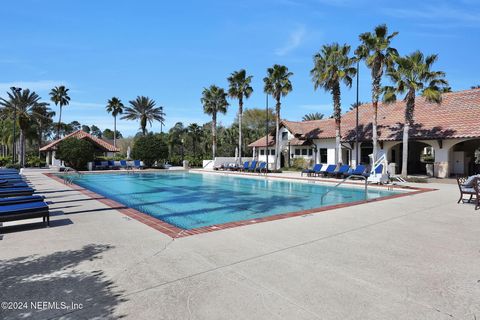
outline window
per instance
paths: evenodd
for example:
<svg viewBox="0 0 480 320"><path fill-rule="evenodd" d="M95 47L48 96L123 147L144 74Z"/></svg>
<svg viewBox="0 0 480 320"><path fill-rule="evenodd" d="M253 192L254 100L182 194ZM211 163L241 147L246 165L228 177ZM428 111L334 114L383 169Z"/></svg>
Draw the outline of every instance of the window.
<svg viewBox="0 0 480 320"><path fill-rule="evenodd" d="M265 155L265 150L263 149L260 150L260 155Z"/></svg>
<svg viewBox="0 0 480 320"><path fill-rule="evenodd" d="M313 155L313 149L308 149L308 155L311 156Z"/></svg>
<svg viewBox="0 0 480 320"><path fill-rule="evenodd" d="M288 139L288 132L282 132L282 137L281 137L283 141L287 141Z"/></svg>
<svg viewBox="0 0 480 320"><path fill-rule="evenodd" d="M296 148L295 151L295 155L298 156L301 154L301 149Z"/></svg>
<svg viewBox="0 0 480 320"><path fill-rule="evenodd" d="M270 151L270 155L275 155L275 149L271 149Z"/></svg>
<svg viewBox="0 0 480 320"><path fill-rule="evenodd" d="M321 148L320 151L320 163L327 163L328 161L328 149L324 148Z"/></svg>
<svg viewBox="0 0 480 320"><path fill-rule="evenodd" d="M302 155L307 155L308 149L304 149L306 148L302 149Z"/></svg>

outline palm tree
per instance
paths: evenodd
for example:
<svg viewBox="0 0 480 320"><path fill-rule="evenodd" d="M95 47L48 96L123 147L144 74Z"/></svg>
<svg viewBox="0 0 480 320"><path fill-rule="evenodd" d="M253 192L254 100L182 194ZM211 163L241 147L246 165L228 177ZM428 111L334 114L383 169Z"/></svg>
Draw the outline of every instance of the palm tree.
<svg viewBox="0 0 480 320"><path fill-rule="evenodd" d="M281 105L281 96L285 97L289 93L291 92L293 88L291 83L290 78L293 74L292 72L289 72L286 66L276 64L272 67L267 69L267 77L263 78L264 84L264 92L272 95L276 102L276 128L275 149L274 168L277 169L279 154L279 124L281 119L280 115Z"/></svg>
<svg viewBox="0 0 480 320"><path fill-rule="evenodd" d="M302 121L306 121L319 120L323 119L324 115L324 114L317 112L313 113L306 114L302 117Z"/></svg>
<svg viewBox="0 0 480 320"><path fill-rule="evenodd" d="M196 150L197 144L203 133L202 127L195 123L193 123L189 125L187 129L188 131L188 133L192 140L193 152L195 158L196 156Z"/></svg>
<svg viewBox="0 0 480 320"><path fill-rule="evenodd" d="M252 93L253 89L250 85L253 76L246 76L246 72L243 68L241 70L233 72L230 77L227 78L229 85L228 95L232 98L238 100L239 104L238 112L239 132L238 131L239 160L240 164L242 161L242 127L243 105L243 98L248 99Z"/></svg>
<svg viewBox="0 0 480 320"><path fill-rule="evenodd" d="M122 114L124 106L120 99L116 97L112 97L107 103L106 110L109 114L110 112L114 118L114 122L113 139L114 147L116 147L116 131L117 133L116 126L116 121L117 115Z"/></svg>
<svg viewBox="0 0 480 320"><path fill-rule="evenodd" d="M39 149L42 145L45 132L46 128L51 126L53 122L53 117L55 116L55 112L50 109L47 105L38 104L32 107L32 115L33 119L36 123L37 131L37 138ZM40 150L39 155L40 157Z"/></svg>
<svg viewBox="0 0 480 320"><path fill-rule="evenodd" d="M16 117L20 132L19 138L20 142L20 155L19 159L21 167L25 167L25 144L27 131L30 129L33 118L32 113L33 109L47 106L49 104L39 101L42 99L35 92L31 92L28 88L20 91L11 90L13 91L8 93L8 100L0 98L0 105L10 112L16 112Z"/></svg>
<svg viewBox="0 0 480 320"><path fill-rule="evenodd" d="M227 101L227 93L225 93L224 89L220 88L215 85L212 85L208 88L204 88L202 95L201 102L203 106L204 113L212 116L212 155L214 160L216 155L217 139L217 115L220 111L220 113L225 114L229 105Z"/></svg>
<svg viewBox="0 0 480 320"><path fill-rule="evenodd" d="M350 46L345 44L340 46L337 42L329 45L324 45L320 51L314 57L314 67L311 71L311 75L315 90L321 87L332 94L333 102L333 116L336 126L336 152L335 159L336 163L342 162L341 137L340 133L341 117L341 94L340 83L343 82L347 87L351 87L352 83L352 79L356 74L356 70L353 66L355 59L349 56L350 50Z"/></svg>
<svg viewBox="0 0 480 320"><path fill-rule="evenodd" d="M155 107L156 102L148 97L144 96L136 96L138 97L134 100L129 101L131 107L126 107L124 111L124 116L121 117L121 119L134 120L140 120L140 127L143 135L146 135L146 126L148 122L151 126L154 121L164 122L164 113L159 107Z"/></svg>
<svg viewBox="0 0 480 320"><path fill-rule="evenodd" d="M372 129L373 151L373 162L375 162L377 157L378 137L377 125L378 105L379 98L382 90L381 81L385 69L390 67L393 63L394 59L398 54L397 50L391 47L390 46L391 41L399 32L394 32L388 36L388 29L386 24L375 26L374 33L368 32L360 34L359 38L361 42L361 44L355 52L358 58L365 60L366 66L371 69L372 87L372 100L373 110Z"/></svg>
<svg viewBox="0 0 480 320"><path fill-rule="evenodd" d="M394 86L388 86L384 88L384 96L383 98L386 103L396 102L397 94L406 94L403 100L406 103L405 108L403 134L402 166L401 175L405 177L407 176L409 130L414 120L415 98L418 92L429 102L441 103L442 97L442 88L449 85L445 78L445 73L442 71L431 71L433 63L439 58L436 54L425 56L421 51L415 51L409 55L395 58L395 65L386 72Z"/></svg>
<svg viewBox="0 0 480 320"><path fill-rule="evenodd" d="M70 98L68 94L69 89L62 85L63 86L57 86L52 89L50 93L49 93L51 97L51 101L54 102L55 105L60 107L59 117L57 129L57 138L59 138L60 134L60 129L62 114L62 110L63 106L65 106L69 104L70 100Z"/></svg>

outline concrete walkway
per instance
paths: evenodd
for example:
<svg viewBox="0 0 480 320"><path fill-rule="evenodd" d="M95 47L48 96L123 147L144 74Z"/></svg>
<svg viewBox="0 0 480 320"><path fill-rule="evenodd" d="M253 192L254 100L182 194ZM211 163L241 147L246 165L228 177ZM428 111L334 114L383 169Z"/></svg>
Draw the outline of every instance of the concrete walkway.
<svg viewBox="0 0 480 320"><path fill-rule="evenodd" d="M0 319L17 319L30 316L34 319L116 319L122 316L129 319L414 319L480 319L480 211L474 211L471 204L456 205L458 192L454 184L427 184L437 191L298 217L207 233L173 240L165 235L39 173L27 173L31 183L50 200L53 215L50 229L37 224L7 227L0 230L0 301L28 302L28 307L21 310L0 310ZM70 309L52 305L41 310L32 308L30 301L65 303Z"/></svg>

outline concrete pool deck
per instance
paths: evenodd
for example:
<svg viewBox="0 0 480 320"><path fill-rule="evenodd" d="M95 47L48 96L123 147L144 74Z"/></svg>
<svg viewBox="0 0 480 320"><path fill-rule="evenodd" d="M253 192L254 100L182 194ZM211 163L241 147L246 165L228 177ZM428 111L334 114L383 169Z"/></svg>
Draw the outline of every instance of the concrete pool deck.
<svg viewBox="0 0 480 320"><path fill-rule="evenodd" d="M426 185L436 191L328 211L324 214L315 214L278 220L174 239L40 173L27 171L26 175L37 190L51 202L52 216L50 229L37 225L24 226L25 222L7 223L3 225L23 225L0 229L0 285L0 301L20 302L41 301L83 304L83 308L78 310L39 309L0 310L1 319L17 319L21 315L44 319L54 318L73 319L83 318L172 319L472 319L480 317L480 211L474 211L471 204L457 204L458 192L456 185L439 183Z"/></svg>

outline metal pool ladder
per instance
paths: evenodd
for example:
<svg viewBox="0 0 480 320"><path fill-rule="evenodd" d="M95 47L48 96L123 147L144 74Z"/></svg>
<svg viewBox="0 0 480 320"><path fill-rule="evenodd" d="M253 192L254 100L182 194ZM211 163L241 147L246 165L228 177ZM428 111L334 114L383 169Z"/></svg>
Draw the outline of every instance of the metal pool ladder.
<svg viewBox="0 0 480 320"><path fill-rule="evenodd" d="M365 199L367 199L368 189L368 178L362 175L352 175L347 177L338 183L331 189L324 193L321 198L321 203L323 206L323 201L326 195L328 195L331 191L335 190L341 185L352 178L359 178L364 180L365 181L364 188L365 195Z"/></svg>
<svg viewBox="0 0 480 320"><path fill-rule="evenodd" d="M75 177L80 177L81 175L81 173L73 168L69 167L66 167L64 171L63 180L64 184L72 184Z"/></svg>

